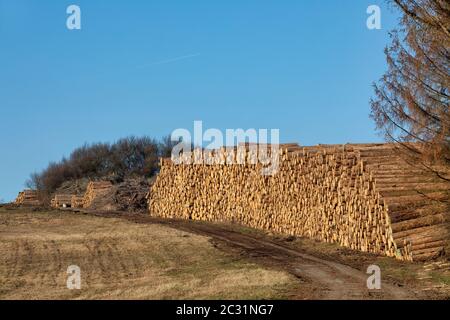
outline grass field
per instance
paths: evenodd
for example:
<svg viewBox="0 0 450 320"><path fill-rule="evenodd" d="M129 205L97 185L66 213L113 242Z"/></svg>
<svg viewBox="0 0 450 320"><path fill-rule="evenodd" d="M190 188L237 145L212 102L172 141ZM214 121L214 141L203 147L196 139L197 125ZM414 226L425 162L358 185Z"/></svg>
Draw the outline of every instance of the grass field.
<svg viewBox="0 0 450 320"><path fill-rule="evenodd" d="M147 215L126 214L109 212L85 213L78 212L19 208L0 205L0 299L284 299L342 299L363 298L388 299L406 297L416 299L450 298L450 269L435 269L433 265L446 260L424 263L406 263L390 258L368 254L313 240L276 235L232 224L163 220L153 219ZM375 264L381 268L384 283L382 292L368 293L365 288L367 266ZM67 267L77 265L81 270L81 290L69 290L66 285L68 276ZM301 255L307 254L310 258L293 254L290 249ZM344 270L348 267L352 268L351 274Z"/></svg>
<svg viewBox="0 0 450 320"><path fill-rule="evenodd" d="M12 209L0 208L0 299L219 299L272 299L283 298L296 284L295 277L284 272L267 269L219 250L205 237L154 224L137 224L121 219L109 219L80 214L68 213L56 211L39 211L33 212L28 209ZM78 265L81 270L81 290L69 290L66 286L68 265Z"/></svg>

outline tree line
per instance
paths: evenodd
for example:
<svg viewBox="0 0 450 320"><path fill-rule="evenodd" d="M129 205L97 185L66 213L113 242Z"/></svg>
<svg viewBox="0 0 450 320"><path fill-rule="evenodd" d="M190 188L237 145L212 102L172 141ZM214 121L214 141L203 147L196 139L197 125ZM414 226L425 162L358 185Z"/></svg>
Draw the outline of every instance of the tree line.
<svg viewBox="0 0 450 320"><path fill-rule="evenodd" d="M113 143L99 143L85 144L71 152L69 156L64 158L57 162L51 162L45 169L40 172L31 173L29 180L25 183L27 187L49 194L53 192L65 182L82 178L96 179L107 178L114 181L119 182L128 177L152 177L158 170L158 162L159 157L170 157L172 148L175 143L171 141L170 136L163 137L160 141L146 136L140 137L130 136L119 140Z"/></svg>

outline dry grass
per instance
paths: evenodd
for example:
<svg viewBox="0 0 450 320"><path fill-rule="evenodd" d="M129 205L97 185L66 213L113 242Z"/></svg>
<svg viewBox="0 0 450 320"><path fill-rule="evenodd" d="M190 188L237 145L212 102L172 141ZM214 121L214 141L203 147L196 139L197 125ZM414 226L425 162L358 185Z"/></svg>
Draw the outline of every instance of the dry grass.
<svg viewBox="0 0 450 320"><path fill-rule="evenodd" d="M211 244L206 237L195 235L158 225L141 225L119 219L108 219L78 214L55 211L49 212L31 212L25 209L8 210L0 207L0 299L206 299L210 298L225 299L262 299L283 298L286 293L295 286L295 279L287 273L265 269L220 251ZM82 290L67 290L66 285L67 276L66 272L69 265L77 265L81 268Z"/></svg>

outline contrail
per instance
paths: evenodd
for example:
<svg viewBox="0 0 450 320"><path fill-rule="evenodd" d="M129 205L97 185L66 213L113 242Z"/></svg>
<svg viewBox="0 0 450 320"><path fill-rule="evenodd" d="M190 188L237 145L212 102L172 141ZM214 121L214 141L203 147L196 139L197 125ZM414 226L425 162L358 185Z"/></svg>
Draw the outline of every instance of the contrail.
<svg viewBox="0 0 450 320"><path fill-rule="evenodd" d="M195 53L197 54L193 54L181 56L169 59L159 61L149 64L136 67L140 69L141 68L151 67L152 66L165 64L174 62L190 58L195 57L200 55L200 53Z"/></svg>

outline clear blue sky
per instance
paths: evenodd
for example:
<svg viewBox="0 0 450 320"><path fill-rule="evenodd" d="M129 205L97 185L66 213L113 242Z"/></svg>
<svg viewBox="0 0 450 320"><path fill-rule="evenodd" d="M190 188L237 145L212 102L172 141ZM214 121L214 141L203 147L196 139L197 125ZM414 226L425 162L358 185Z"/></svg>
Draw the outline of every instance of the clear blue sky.
<svg viewBox="0 0 450 320"><path fill-rule="evenodd" d="M383 50L389 40L387 34L397 23L397 19L381 0L322 0L318 1L294 0L275 1L253 0L204 1L166 0L150 1L100 0L0 0L0 199L11 200L23 186L30 173L42 169L51 161L59 160L74 148L86 142L111 141L130 135L148 135L158 138L177 128L192 129L194 120L202 120L206 128L279 128L282 142L298 142L304 145L324 143L369 142L380 141L369 118L369 99L372 94L371 83L379 78L386 68ZM80 5L82 13L82 30L70 31L66 28L66 8L71 4ZM382 30L367 30L366 25L366 9L371 3L382 7Z"/></svg>

